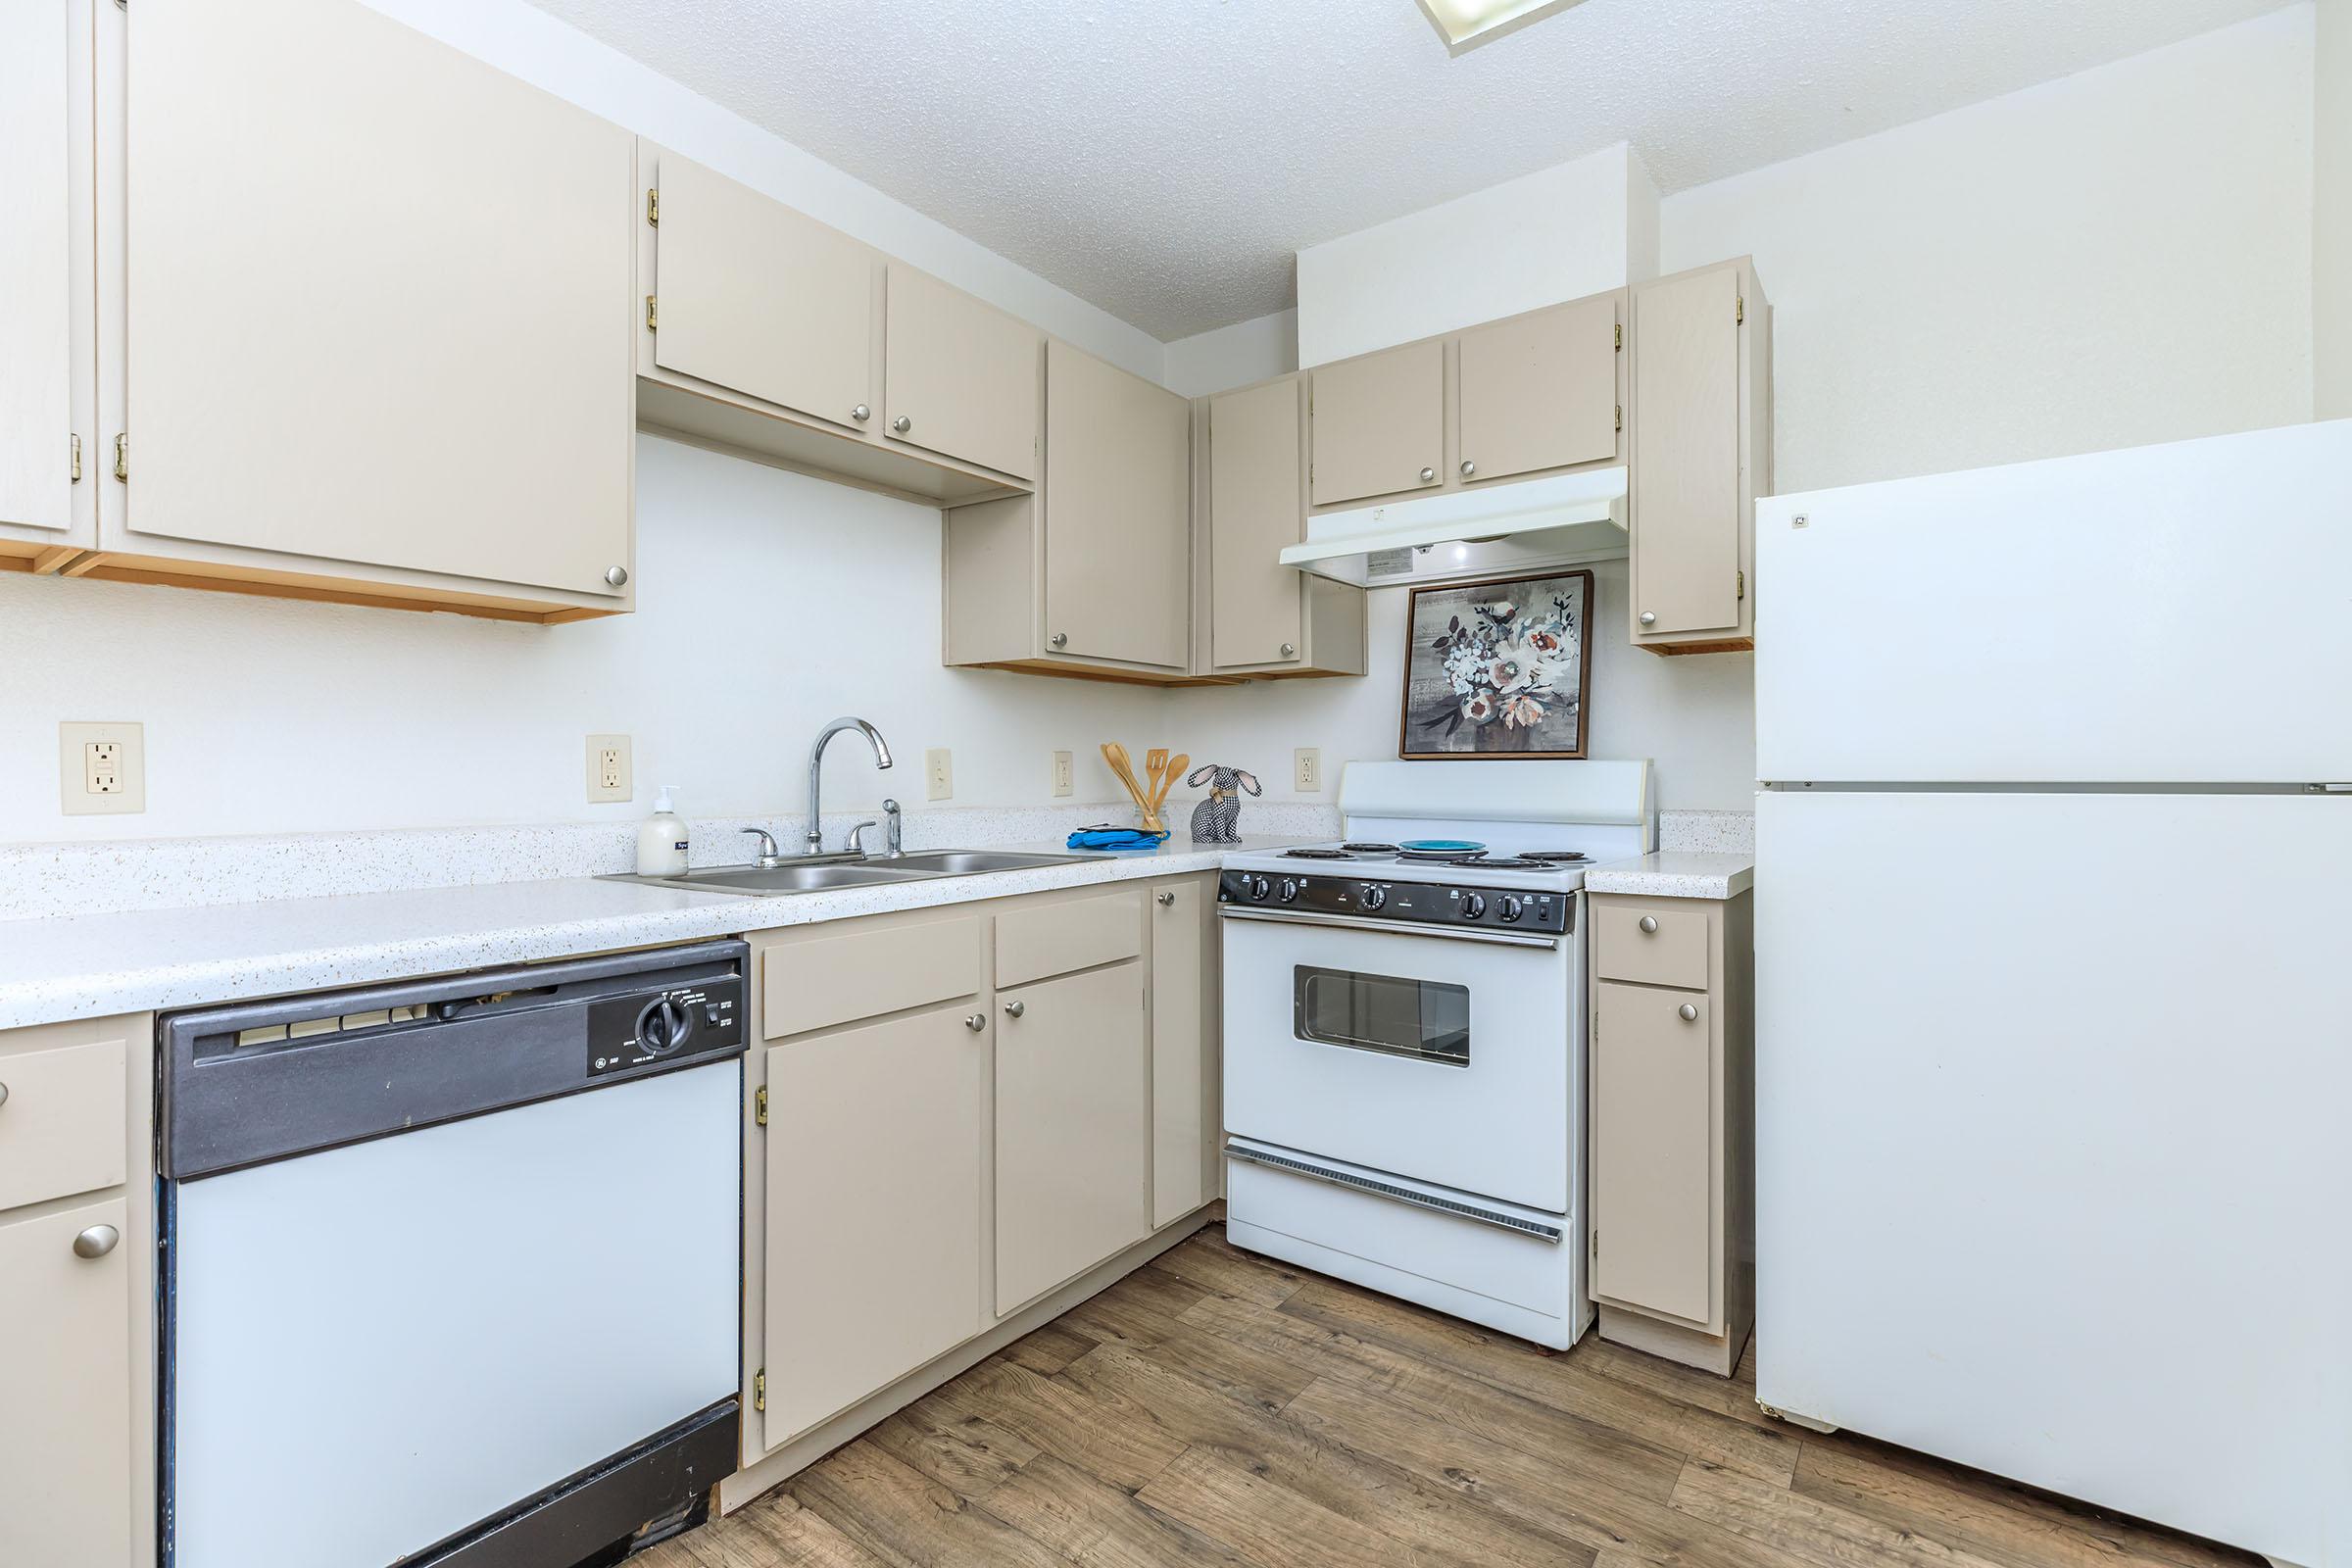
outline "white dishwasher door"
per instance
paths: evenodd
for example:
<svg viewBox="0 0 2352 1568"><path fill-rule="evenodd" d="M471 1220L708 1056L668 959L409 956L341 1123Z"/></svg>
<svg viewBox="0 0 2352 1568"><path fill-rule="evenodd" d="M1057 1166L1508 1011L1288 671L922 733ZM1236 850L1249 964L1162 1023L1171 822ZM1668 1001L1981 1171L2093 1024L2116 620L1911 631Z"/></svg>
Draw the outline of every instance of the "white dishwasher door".
<svg viewBox="0 0 2352 1568"><path fill-rule="evenodd" d="M177 1568L382 1568L582 1471L732 1394L738 1388L740 1059L729 1059L179 1184L174 1224L172 1532Z"/></svg>

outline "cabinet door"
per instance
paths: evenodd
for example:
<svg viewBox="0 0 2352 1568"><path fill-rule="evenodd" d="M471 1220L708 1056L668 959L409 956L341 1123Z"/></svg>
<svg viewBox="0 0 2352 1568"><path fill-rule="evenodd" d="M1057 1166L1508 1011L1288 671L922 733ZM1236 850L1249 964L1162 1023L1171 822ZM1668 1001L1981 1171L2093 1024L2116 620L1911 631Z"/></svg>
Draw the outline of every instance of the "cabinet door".
<svg viewBox="0 0 2352 1568"><path fill-rule="evenodd" d="M1613 458L1617 449L1617 297L1613 293L1467 330L1458 338L1458 475L1473 482Z"/></svg>
<svg viewBox="0 0 2352 1568"><path fill-rule="evenodd" d="M95 543L74 475L74 442L82 443L81 472L95 475L98 454L87 403L92 391L89 333L74 328L90 312L93 259L87 230L92 201L87 91L91 37L88 0L0 0L0 555L28 556L71 543Z"/></svg>
<svg viewBox="0 0 2352 1568"><path fill-rule="evenodd" d="M1209 407L1210 662L1217 666L1256 665L1297 661L1303 639L1300 571L1278 562L1279 551L1302 539L1304 518L1300 471L1299 380L1290 379L1211 399Z"/></svg>
<svg viewBox="0 0 2352 1568"><path fill-rule="evenodd" d="M1048 650L1054 654L1181 669L1188 662L1190 406L1185 399L1058 342L1048 349L1045 512L1045 605Z"/></svg>
<svg viewBox="0 0 2352 1568"><path fill-rule="evenodd" d="M996 1069L996 1312L1000 1316L1120 1250L1149 1231L1149 1072L1143 965L1131 961L1002 993Z"/></svg>
<svg viewBox="0 0 2352 1568"><path fill-rule="evenodd" d="M1591 1050L1592 1223L1594 1230L1593 1295L1703 1324L1714 1317L1715 1196L1712 1020L1708 995L1601 981L1595 985L1594 1029Z"/></svg>
<svg viewBox="0 0 2352 1568"><path fill-rule="evenodd" d="M1312 375L1312 502L1318 506L1436 486L1444 479L1444 344L1432 340L1317 369Z"/></svg>
<svg viewBox="0 0 2352 1568"><path fill-rule="evenodd" d="M111 1226L120 1239L128 1226L126 1202L117 1198L36 1217L0 1222L0 1344L10 1348L7 1396L0 1400L0 1562L15 1564L124 1564L130 1558L130 1515L133 1487L129 1250L120 1243L101 1256L83 1259L74 1250L76 1237L89 1226Z"/></svg>
<svg viewBox="0 0 2352 1568"><path fill-rule="evenodd" d="M987 1036L975 1004L963 1004L768 1049L765 1314L766 1398L763 1435L769 1448L932 1359L982 1328L982 1181L986 1152Z"/></svg>
<svg viewBox="0 0 2352 1568"><path fill-rule="evenodd" d="M1218 1057L1214 977L1209 965L1215 947L1210 928L1215 916L1213 882L1190 879L1155 887L1152 911L1152 1226L1165 1225L1214 1198L1219 1137L1217 1095Z"/></svg>
<svg viewBox="0 0 2352 1568"><path fill-rule="evenodd" d="M1633 434L1631 515L1631 572L1637 636L1734 628L1740 623L1741 421L1739 270L1726 267L1640 287L1634 292Z"/></svg>
<svg viewBox="0 0 2352 1568"><path fill-rule="evenodd" d="M152 0L127 17L127 414L131 548L160 537L612 597L608 571L630 563L633 441L633 144L629 133L350 0Z"/></svg>
<svg viewBox="0 0 2352 1568"><path fill-rule="evenodd" d="M659 163L660 222L656 231L658 309L655 359L662 367L851 428L870 428L874 398L871 333L872 297L879 270L875 255L856 241L751 189L665 150Z"/></svg>
<svg viewBox="0 0 2352 1568"><path fill-rule="evenodd" d="M1038 385L1041 334L1033 327L916 270L894 262L887 269L885 399L889 434L900 441L1026 480L1038 473Z"/></svg>

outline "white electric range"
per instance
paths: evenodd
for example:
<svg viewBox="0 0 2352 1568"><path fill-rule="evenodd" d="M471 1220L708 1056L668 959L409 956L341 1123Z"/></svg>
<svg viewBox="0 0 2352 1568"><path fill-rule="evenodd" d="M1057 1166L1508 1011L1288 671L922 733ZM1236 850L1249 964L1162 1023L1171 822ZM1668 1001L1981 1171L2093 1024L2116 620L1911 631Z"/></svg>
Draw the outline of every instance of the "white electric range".
<svg viewBox="0 0 2352 1568"><path fill-rule="evenodd" d="M1229 856L1220 878L1229 1238L1238 1245L1552 1347L1569 1347L1590 1323L1585 1202L1587 951L1582 867L1648 853L1656 837L1647 761L1350 762L1340 789L1346 838L1332 845ZM1421 841L1452 841L1469 849L1416 851Z"/></svg>

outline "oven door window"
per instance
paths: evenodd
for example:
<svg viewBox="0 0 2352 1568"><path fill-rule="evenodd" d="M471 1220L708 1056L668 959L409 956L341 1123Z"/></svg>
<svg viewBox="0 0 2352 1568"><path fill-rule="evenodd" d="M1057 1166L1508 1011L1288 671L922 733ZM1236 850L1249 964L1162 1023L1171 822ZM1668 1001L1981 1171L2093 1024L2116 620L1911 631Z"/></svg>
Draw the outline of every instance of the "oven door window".
<svg viewBox="0 0 2352 1568"><path fill-rule="evenodd" d="M1468 989L1460 985L1298 964L1294 971L1294 1007L1296 1034L1301 1040L1461 1066L1470 1064Z"/></svg>

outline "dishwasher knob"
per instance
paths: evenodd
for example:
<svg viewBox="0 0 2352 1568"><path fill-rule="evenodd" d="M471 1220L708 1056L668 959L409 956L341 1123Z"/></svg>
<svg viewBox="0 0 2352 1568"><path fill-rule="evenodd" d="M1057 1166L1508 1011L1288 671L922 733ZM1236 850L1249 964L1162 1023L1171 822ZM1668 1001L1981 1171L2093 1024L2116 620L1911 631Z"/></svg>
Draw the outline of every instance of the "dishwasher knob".
<svg viewBox="0 0 2352 1568"><path fill-rule="evenodd" d="M1378 910L1385 905L1387 898L1387 890L1378 884L1365 883L1361 891L1361 906L1368 910Z"/></svg>
<svg viewBox="0 0 2352 1568"><path fill-rule="evenodd" d="M1287 877L1282 880L1279 889L1279 898L1284 904L1295 902L1301 890L1301 884L1296 879Z"/></svg>
<svg viewBox="0 0 2352 1568"><path fill-rule="evenodd" d="M1463 917L1469 919L1478 919L1484 916L1488 903L1483 894L1471 892L1462 895L1460 910Z"/></svg>
<svg viewBox="0 0 2352 1568"><path fill-rule="evenodd" d="M666 996L646 1004L637 1021L637 1033L640 1046L649 1055L662 1056L675 1053L693 1029L693 1021L689 1011Z"/></svg>
<svg viewBox="0 0 2352 1568"><path fill-rule="evenodd" d="M1268 897L1271 890L1270 883L1266 877L1260 875L1248 878L1250 895L1253 900L1262 901Z"/></svg>
<svg viewBox="0 0 2352 1568"><path fill-rule="evenodd" d="M1500 919L1506 922L1516 922L1521 918L1524 911L1524 902L1516 896L1504 896L1501 901L1499 912Z"/></svg>

